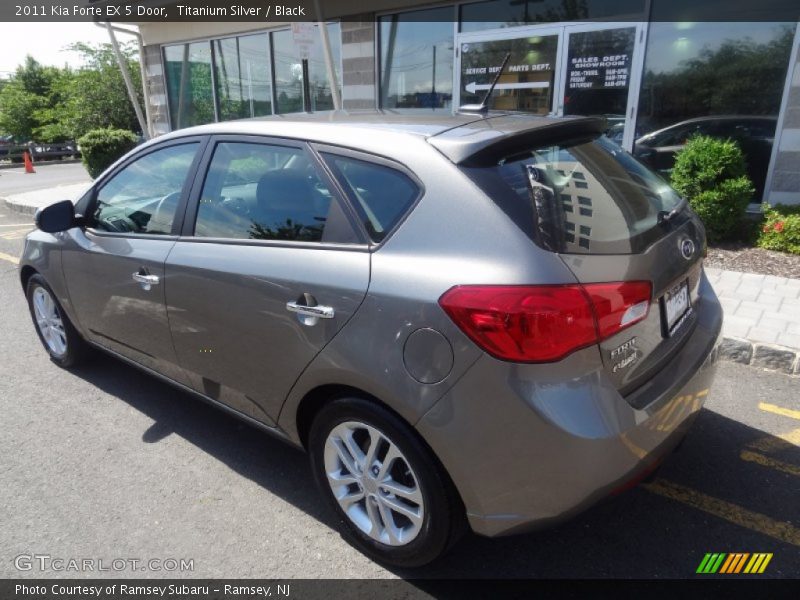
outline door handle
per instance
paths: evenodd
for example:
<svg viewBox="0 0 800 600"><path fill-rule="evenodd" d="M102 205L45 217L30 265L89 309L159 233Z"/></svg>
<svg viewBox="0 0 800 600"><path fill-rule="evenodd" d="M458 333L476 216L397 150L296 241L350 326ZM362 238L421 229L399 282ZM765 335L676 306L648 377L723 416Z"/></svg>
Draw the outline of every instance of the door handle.
<svg viewBox="0 0 800 600"><path fill-rule="evenodd" d="M153 285L158 285L160 282L160 278L155 275L151 275L140 272L134 272L132 275L132 279L140 284L145 291L149 291Z"/></svg>
<svg viewBox="0 0 800 600"><path fill-rule="evenodd" d="M291 312L304 316L328 319L334 318L335 312L333 307L318 305L312 306L299 304L296 302L286 302L286 309Z"/></svg>

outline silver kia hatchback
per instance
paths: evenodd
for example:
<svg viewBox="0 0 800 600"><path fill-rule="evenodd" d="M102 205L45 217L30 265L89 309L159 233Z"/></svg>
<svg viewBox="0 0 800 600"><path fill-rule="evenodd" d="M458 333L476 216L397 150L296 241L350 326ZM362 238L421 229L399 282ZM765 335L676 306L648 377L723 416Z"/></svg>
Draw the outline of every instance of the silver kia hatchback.
<svg viewBox="0 0 800 600"><path fill-rule="evenodd" d="M707 241L701 223L685 202L662 180L605 137L603 119L469 114L438 116L320 114L221 123L178 131L142 145L109 168L77 203L61 202L40 211L26 243L20 273L36 330L55 364L71 368L93 347L104 350L306 450L320 490L336 512L348 539L369 556L393 566L421 566L445 552L466 528L491 537L553 524L644 477L678 444L702 406L712 380L723 311L701 267Z"/></svg>

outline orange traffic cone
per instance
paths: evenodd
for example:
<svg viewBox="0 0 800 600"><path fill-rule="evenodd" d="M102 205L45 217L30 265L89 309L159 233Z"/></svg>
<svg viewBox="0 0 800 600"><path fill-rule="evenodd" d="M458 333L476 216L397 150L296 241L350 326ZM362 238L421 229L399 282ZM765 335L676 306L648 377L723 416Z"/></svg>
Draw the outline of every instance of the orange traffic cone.
<svg viewBox="0 0 800 600"><path fill-rule="evenodd" d="M33 166L33 163L29 153L26 149L23 153L25 169L25 174L32 174L36 172Z"/></svg>

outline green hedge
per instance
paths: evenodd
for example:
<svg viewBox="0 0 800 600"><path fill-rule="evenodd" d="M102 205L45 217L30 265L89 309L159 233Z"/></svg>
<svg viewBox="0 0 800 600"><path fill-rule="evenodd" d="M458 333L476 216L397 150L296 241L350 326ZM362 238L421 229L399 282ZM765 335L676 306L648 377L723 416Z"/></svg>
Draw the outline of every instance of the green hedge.
<svg viewBox="0 0 800 600"><path fill-rule="evenodd" d="M758 241L758 245L763 248L796 254L800 255L800 206L784 206L778 205L773 208L767 205L764 212L765 220Z"/></svg>
<svg viewBox="0 0 800 600"><path fill-rule="evenodd" d="M121 129L105 128L90 131L78 140L82 155L84 164L91 177L95 178L118 159L136 146L138 139L133 132Z"/></svg>
<svg viewBox="0 0 800 600"><path fill-rule="evenodd" d="M705 136L698 136L690 139L682 151L678 153L671 176L671 185L682 195L686 197L692 207L704 222L709 241L716 242L732 238L741 232L741 224L748 204L752 198L754 189L746 174L745 160L741 150L735 141L717 139Z"/></svg>

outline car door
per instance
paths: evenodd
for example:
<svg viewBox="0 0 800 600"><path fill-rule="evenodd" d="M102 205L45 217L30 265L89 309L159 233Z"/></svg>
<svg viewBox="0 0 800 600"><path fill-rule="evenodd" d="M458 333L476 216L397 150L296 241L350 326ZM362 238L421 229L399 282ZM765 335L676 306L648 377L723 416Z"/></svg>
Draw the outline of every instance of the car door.
<svg viewBox="0 0 800 600"><path fill-rule="evenodd" d="M351 213L309 149L302 142L242 136L215 138L209 146L202 167L205 177L197 180L182 233L166 262L168 315L177 357L196 390L262 422L273 425L284 399L301 372L352 316L364 298L369 282L370 254Z"/></svg>
<svg viewBox="0 0 800 600"><path fill-rule="evenodd" d="M85 210L85 226L71 230L61 256L69 294L82 329L90 340L140 364L185 384L188 380L178 366L167 321L165 302L165 260L180 231L181 219L190 187L188 183L200 157L204 138L183 138L153 147L135 155L99 183L92 192Z"/></svg>

